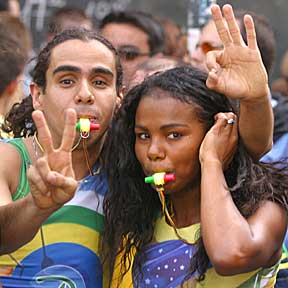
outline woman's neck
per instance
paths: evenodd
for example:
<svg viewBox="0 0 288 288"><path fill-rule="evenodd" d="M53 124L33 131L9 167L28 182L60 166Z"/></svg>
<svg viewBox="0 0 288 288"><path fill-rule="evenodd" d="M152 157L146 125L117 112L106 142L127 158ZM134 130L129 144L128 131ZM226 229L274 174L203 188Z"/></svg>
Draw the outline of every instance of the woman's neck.
<svg viewBox="0 0 288 288"><path fill-rule="evenodd" d="M173 207L173 220L177 228L186 227L196 223L200 223L200 200L201 196L200 189L200 185L188 191L183 191L182 193L178 193L171 195L171 199Z"/></svg>

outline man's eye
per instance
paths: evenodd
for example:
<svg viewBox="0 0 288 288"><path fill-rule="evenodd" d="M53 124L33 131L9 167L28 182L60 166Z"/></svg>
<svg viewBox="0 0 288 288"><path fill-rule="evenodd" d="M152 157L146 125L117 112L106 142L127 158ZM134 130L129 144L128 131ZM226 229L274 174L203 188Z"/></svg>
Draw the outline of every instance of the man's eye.
<svg viewBox="0 0 288 288"><path fill-rule="evenodd" d="M64 79L60 81L60 83L67 86L72 84L74 82L72 80L68 79Z"/></svg>
<svg viewBox="0 0 288 288"><path fill-rule="evenodd" d="M176 132L171 132L170 134L169 132L168 138L171 139L177 139L181 137L182 135L180 133Z"/></svg>
<svg viewBox="0 0 288 288"><path fill-rule="evenodd" d="M94 80L94 82L93 82L95 86L102 86L107 85L105 84L107 83L102 80Z"/></svg>

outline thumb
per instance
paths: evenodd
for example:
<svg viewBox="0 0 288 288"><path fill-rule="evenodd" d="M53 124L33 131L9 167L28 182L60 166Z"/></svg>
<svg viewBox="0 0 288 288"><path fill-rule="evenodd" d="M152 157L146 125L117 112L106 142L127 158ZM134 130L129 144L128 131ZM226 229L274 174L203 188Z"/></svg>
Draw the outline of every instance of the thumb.
<svg viewBox="0 0 288 288"><path fill-rule="evenodd" d="M220 68L220 64L219 64L221 60L223 53L223 51L221 50L214 50L216 51L211 51L207 53L206 58L206 63L209 73L211 70L215 70L218 71Z"/></svg>

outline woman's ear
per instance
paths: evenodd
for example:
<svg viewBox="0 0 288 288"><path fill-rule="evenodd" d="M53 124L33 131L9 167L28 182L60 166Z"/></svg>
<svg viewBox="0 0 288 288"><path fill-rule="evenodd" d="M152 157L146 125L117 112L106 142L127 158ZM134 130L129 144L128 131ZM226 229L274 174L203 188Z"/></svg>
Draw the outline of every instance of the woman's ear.
<svg viewBox="0 0 288 288"><path fill-rule="evenodd" d="M43 93L42 88L41 88L36 84L33 81L30 85L30 91L32 98L33 104L33 108L36 110L43 110L43 106L42 108L43 102Z"/></svg>

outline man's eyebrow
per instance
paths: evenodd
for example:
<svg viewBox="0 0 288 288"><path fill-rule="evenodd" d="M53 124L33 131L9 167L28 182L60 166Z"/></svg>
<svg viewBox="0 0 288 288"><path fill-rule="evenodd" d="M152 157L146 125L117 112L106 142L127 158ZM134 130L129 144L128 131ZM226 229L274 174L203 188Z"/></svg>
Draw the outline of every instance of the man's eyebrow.
<svg viewBox="0 0 288 288"><path fill-rule="evenodd" d="M97 68L92 68L91 71L93 74L104 74L108 76L113 77L114 75L112 71L106 68L102 67L95 67Z"/></svg>
<svg viewBox="0 0 288 288"><path fill-rule="evenodd" d="M70 65L61 65L63 66L59 66L53 71L53 75L54 75L60 72L73 72L80 73L81 71L82 70L78 67ZM103 74L107 75L111 77L115 76L114 75L112 71L106 68L102 67L91 68L91 73L96 74Z"/></svg>
<svg viewBox="0 0 288 288"><path fill-rule="evenodd" d="M78 72L78 74L81 70L81 69L75 66L67 65L61 65L63 66L58 66L57 68L53 70L53 75L54 75L60 72L69 72L67 71L74 72Z"/></svg>

